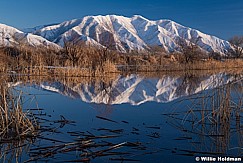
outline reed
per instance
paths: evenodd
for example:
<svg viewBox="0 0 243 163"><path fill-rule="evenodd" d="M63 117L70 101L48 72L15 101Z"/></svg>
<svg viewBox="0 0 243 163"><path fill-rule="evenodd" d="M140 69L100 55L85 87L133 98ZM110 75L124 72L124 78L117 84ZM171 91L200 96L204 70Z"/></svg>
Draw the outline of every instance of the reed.
<svg viewBox="0 0 243 163"><path fill-rule="evenodd" d="M200 142L198 143L192 143L195 150L182 149L178 149L178 152L184 152L184 154L188 154L213 155L227 155L242 156L242 142L243 138L242 134L242 130L240 127L242 124L242 94L238 89L240 82L241 78L233 82L219 87L212 90L203 92L196 95L191 98L185 99L190 103L186 109L186 111L176 111L169 115L165 115L169 117L169 123L177 128L182 131L184 137L192 138L192 142ZM232 137L237 138L238 146L235 146L236 144L232 142ZM234 93L234 96L238 94L237 98L232 97Z"/></svg>
<svg viewBox="0 0 243 163"><path fill-rule="evenodd" d="M33 137L37 134L37 130L38 126L36 121L34 121L33 117L29 117L29 115L23 111L22 104L21 95L22 97L21 92L14 91L11 87L8 87L7 83L3 82L0 87L0 133L1 141L12 141L24 139L31 137Z"/></svg>
<svg viewBox="0 0 243 163"><path fill-rule="evenodd" d="M25 112L23 109L22 92L18 91L11 87L8 83L8 78L5 76L1 76L0 83L0 160L4 162L19 162L20 158L22 154L27 152L30 145L35 139L39 132L39 127L38 123L35 119L34 115L29 112Z"/></svg>
<svg viewBox="0 0 243 163"><path fill-rule="evenodd" d="M24 46L11 48L3 47L0 50L0 72L14 72L19 73L41 75L46 73L52 69L51 71L58 75L73 76L97 76L106 75L110 73L145 72L169 72L193 70L222 70L243 68L243 63L242 59L229 58L218 60L207 57L196 57L190 62L185 61L185 54L170 54L163 52L135 52L121 53L112 50L94 47L83 44L75 44L67 43L63 49L57 50L40 47L32 47Z"/></svg>

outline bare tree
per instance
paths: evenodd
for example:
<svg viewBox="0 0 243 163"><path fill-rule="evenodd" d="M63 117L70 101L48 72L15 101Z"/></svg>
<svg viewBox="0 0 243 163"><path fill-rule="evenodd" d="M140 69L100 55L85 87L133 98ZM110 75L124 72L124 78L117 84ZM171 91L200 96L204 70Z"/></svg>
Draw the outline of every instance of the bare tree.
<svg viewBox="0 0 243 163"><path fill-rule="evenodd" d="M234 48L233 55L233 56L237 58L242 57L243 53L243 36L236 36L232 37L229 41Z"/></svg>
<svg viewBox="0 0 243 163"><path fill-rule="evenodd" d="M5 38L5 34L4 29L0 32L1 34L2 47L6 46L4 44Z"/></svg>
<svg viewBox="0 0 243 163"><path fill-rule="evenodd" d="M70 42L64 41L64 53L67 58L67 59L71 61L73 67L77 66L78 61L80 57L83 52L82 45L84 44L80 43Z"/></svg>
<svg viewBox="0 0 243 163"><path fill-rule="evenodd" d="M202 51L199 47L198 44L201 38L202 37L197 37L195 41L191 40L190 39L189 43L186 41L182 39L179 39L177 42L177 43L180 47L180 50L183 54L184 58L184 62L187 63L191 63L201 58L203 58L204 55Z"/></svg>

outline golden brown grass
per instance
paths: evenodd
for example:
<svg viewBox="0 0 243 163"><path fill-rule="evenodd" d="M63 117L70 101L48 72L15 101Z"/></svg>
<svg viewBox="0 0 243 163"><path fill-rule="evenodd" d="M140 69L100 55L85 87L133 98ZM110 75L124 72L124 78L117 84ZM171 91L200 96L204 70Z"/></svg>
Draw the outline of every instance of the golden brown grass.
<svg viewBox="0 0 243 163"><path fill-rule="evenodd" d="M131 72L135 73L140 72L151 72L174 71L203 70L216 70L218 69L225 70L237 68L243 68L243 59L229 59L221 61L220 60L196 58L187 63L183 57L183 54L173 54L169 55L164 52L151 53L145 52L137 53L139 52L121 53L106 49L100 49L82 44L78 45L71 44L67 44L67 47L58 51L50 49L25 47L9 48L0 48L0 72L9 72L14 71L17 73L36 75L54 75L67 77L70 76L74 77L89 76L106 76L112 73L121 73Z"/></svg>
<svg viewBox="0 0 243 163"><path fill-rule="evenodd" d="M8 141L19 140L23 138L35 136L37 130L37 126L36 122L33 122L23 110L22 108L21 97L21 93L17 95L15 91L15 94L12 89L4 82L2 82L0 86L0 133L1 141Z"/></svg>
<svg viewBox="0 0 243 163"><path fill-rule="evenodd" d="M24 111L22 107L22 96L21 92L13 89L8 83L9 78L6 76L1 76L0 81L0 148L1 146L0 153L0 160L4 162L18 162L18 157L22 155L22 153L26 153L25 149L28 149L28 145L31 144L37 135L39 130L39 124L35 121L35 117L31 114Z"/></svg>

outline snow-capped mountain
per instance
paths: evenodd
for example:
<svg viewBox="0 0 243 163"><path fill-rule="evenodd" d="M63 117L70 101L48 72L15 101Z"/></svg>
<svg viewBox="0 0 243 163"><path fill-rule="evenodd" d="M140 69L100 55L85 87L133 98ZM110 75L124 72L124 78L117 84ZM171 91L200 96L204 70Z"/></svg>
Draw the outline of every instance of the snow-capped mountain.
<svg viewBox="0 0 243 163"><path fill-rule="evenodd" d="M42 36L48 40L58 44L58 45L63 46L65 41L72 41L74 42L83 41L92 45L111 47L120 51L141 50L148 50L154 46L161 46L166 50L172 52L180 49L179 43L180 41L189 42L196 44L206 51L209 52L217 52L222 54L226 54L232 48L229 42L203 33L197 30L186 27L170 20L159 20L155 21L149 20L141 16L136 15L130 18L116 15L108 15L106 16L87 16L81 19L76 19L58 24L46 26L40 26L36 28L25 30L37 35Z"/></svg>
<svg viewBox="0 0 243 163"><path fill-rule="evenodd" d="M228 75L224 73L220 73L211 76L203 77L195 77L191 78L185 77L177 77L165 76L161 78L145 78L138 75L132 75L124 77L120 76L115 80L108 84L100 82L89 84L78 84L70 86L64 84L60 82L44 82L39 85L34 85L35 88L41 89L53 92L56 92L69 97L80 99L85 102L89 103L106 104L116 104L129 103L132 105L139 105L143 103L152 101L160 103L164 103L172 101L177 99L181 97L192 95L204 90L211 89L215 88L232 81L237 79Z"/></svg>
<svg viewBox="0 0 243 163"><path fill-rule="evenodd" d="M30 33L25 33L15 28L2 24L0 24L0 46L14 46L22 44L22 45L35 46L42 46L46 47L55 48L57 49L61 47L56 44L51 42L44 38L40 36L35 35Z"/></svg>
<svg viewBox="0 0 243 163"><path fill-rule="evenodd" d="M47 25L43 25L37 26L33 28L25 28L20 31L22 31L26 33L31 33L46 27L55 25L57 24L51 24Z"/></svg>

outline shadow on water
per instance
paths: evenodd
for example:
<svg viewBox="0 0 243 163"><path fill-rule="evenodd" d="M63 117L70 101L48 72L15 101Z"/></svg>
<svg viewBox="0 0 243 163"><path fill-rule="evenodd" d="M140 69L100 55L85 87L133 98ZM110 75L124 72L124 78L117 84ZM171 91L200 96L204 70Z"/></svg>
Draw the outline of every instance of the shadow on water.
<svg viewBox="0 0 243 163"><path fill-rule="evenodd" d="M9 110L20 110L18 115L12 116L13 120L22 116L18 121L23 120L29 125L27 129L16 132L14 138L8 139L11 133L3 134L6 130L6 120L1 119L1 123L5 125L1 131L1 161L16 162L129 162L171 161L176 162L183 157L185 161L194 161L194 156L224 156L238 157L242 156L243 141L242 108L243 92L241 74L234 75L223 73L199 76L191 73L182 76L170 75L147 77L136 75L119 76L110 79L70 78L48 78L50 77L12 75L6 78L5 84L1 84L1 101L10 100L7 105ZM6 103L1 103L2 114L5 109ZM6 87L13 94L2 92ZM16 114L9 112L10 116ZM56 102L61 104L55 106ZM42 105L47 106L42 109Z"/></svg>

